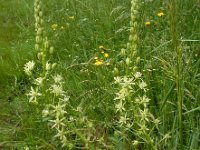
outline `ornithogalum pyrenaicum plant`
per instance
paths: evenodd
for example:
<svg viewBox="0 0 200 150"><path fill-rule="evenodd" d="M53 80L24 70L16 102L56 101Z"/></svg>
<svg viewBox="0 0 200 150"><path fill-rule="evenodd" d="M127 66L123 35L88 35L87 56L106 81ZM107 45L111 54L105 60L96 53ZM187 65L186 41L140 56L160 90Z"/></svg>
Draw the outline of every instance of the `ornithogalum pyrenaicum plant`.
<svg viewBox="0 0 200 150"><path fill-rule="evenodd" d="M154 139L151 136L151 132L153 128L158 127L159 120L154 117L151 113L149 109L149 103L150 99L147 97L148 87L144 79L143 78L141 73L138 68L138 64L140 60L140 56L136 54L138 54L138 42L139 38L138 36L138 32L140 9L141 1L137 0L131 0L131 10L130 31L129 40L126 49L121 49L121 54L124 72L120 74L114 78L116 86L117 86L116 97L114 98L116 111L116 115L118 116L118 120L115 122L118 126L118 130L116 132L121 138L125 147L127 147L128 143L133 143L130 147L134 147L134 149L140 149L138 148L153 150L157 148L154 143ZM116 67L115 70L119 70ZM130 132L134 130L134 133ZM119 69L122 70L122 68Z"/></svg>

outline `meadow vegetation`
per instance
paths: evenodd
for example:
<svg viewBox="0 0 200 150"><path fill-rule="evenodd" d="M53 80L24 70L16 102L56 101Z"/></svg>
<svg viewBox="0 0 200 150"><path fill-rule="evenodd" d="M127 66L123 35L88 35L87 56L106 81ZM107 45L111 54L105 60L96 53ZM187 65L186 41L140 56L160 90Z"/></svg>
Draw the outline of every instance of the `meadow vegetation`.
<svg viewBox="0 0 200 150"><path fill-rule="evenodd" d="M200 150L200 49L200 0L82 0L51 0L47 1L39 0L12 0L8 1L0 0L0 108L0 150L53 150L80 149L99 150L103 149L122 150Z"/></svg>

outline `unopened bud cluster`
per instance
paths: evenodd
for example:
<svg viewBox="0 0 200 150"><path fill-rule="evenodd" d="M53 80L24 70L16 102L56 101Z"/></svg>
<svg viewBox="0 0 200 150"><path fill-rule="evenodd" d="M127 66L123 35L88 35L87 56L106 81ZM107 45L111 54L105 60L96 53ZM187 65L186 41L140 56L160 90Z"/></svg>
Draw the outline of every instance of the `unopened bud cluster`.
<svg viewBox="0 0 200 150"><path fill-rule="evenodd" d="M42 41L44 34L44 30L43 26L44 24L44 20L42 19L43 15L42 8L42 1L40 0L35 0L34 6L34 10L35 24L36 38L36 42L35 49L38 51L40 51L39 46L42 42Z"/></svg>
<svg viewBox="0 0 200 150"><path fill-rule="evenodd" d="M42 6L42 1L40 0L35 0L34 7L35 26L36 35L35 40L36 41L35 45L35 49L37 53L37 57L39 60L43 60L43 61L45 60L47 55L53 53L54 49L53 47L50 47L50 44L48 40L47 36L45 36L44 25L43 15Z"/></svg>
<svg viewBox="0 0 200 150"><path fill-rule="evenodd" d="M127 44L127 48L129 52L130 56L129 55L130 59L136 59L137 55L137 50L138 36L137 34L138 30L138 26L139 10L139 5L140 1L138 0L132 0L131 3L132 4L131 7L131 13L130 28L129 42ZM136 60L135 63L137 64ZM138 57L137 60L139 59Z"/></svg>
<svg viewBox="0 0 200 150"><path fill-rule="evenodd" d="M131 11L130 28L130 32L126 48L122 48L120 52L120 56L122 57L122 60L118 63L120 67L125 69L125 74L128 75L132 74L132 75L137 72L138 65L140 61L140 57L137 55L138 51L137 45L138 45L138 30L139 22L138 24L139 12L140 3L142 3L138 0L132 0L131 3Z"/></svg>

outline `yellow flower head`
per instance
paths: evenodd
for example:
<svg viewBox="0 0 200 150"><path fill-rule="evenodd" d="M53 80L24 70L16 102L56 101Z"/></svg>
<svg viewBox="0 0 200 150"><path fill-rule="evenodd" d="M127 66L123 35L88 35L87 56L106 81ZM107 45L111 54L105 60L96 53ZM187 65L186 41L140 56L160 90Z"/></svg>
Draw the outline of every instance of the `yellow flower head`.
<svg viewBox="0 0 200 150"><path fill-rule="evenodd" d="M103 64L103 60L96 60L95 65L98 66L102 65Z"/></svg>
<svg viewBox="0 0 200 150"><path fill-rule="evenodd" d="M99 48L100 49L105 49L104 46L100 45Z"/></svg>
<svg viewBox="0 0 200 150"><path fill-rule="evenodd" d="M145 24L145 26L150 26L151 24L151 22L150 21L146 21Z"/></svg>
<svg viewBox="0 0 200 150"><path fill-rule="evenodd" d="M164 15L164 13L163 12L159 12L157 15L160 17L163 17Z"/></svg>
<svg viewBox="0 0 200 150"><path fill-rule="evenodd" d="M106 52L104 55L105 58L108 58L109 56L108 52L107 54Z"/></svg>
<svg viewBox="0 0 200 150"><path fill-rule="evenodd" d="M101 50L101 53L104 54L106 52L103 50Z"/></svg>
<svg viewBox="0 0 200 150"><path fill-rule="evenodd" d="M94 58L97 62L98 58L98 57L94 57Z"/></svg>
<svg viewBox="0 0 200 150"><path fill-rule="evenodd" d="M109 66L111 64L108 62L107 61L106 66Z"/></svg>
<svg viewBox="0 0 200 150"><path fill-rule="evenodd" d="M64 26L61 26L61 29L64 29Z"/></svg>
<svg viewBox="0 0 200 150"><path fill-rule="evenodd" d="M75 18L75 16L70 16L68 17L70 20L74 20Z"/></svg>
<svg viewBox="0 0 200 150"><path fill-rule="evenodd" d="M54 30L56 30L58 26L58 24L54 24L50 27Z"/></svg>

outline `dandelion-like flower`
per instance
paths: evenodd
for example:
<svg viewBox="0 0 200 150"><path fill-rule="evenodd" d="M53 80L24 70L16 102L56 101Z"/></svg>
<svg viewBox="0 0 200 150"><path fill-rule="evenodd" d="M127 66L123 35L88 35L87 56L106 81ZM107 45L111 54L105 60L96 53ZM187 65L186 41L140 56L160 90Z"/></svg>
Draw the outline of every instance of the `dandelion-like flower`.
<svg viewBox="0 0 200 150"><path fill-rule="evenodd" d="M101 45L100 44L99 49L105 49L103 45Z"/></svg>
<svg viewBox="0 0 200 150"><path fill-rule="evenodd" d="M68 17L70 20L74 20L75 18L75 16L70 16Z"/></svg>
<svg viewBox="0 0 200 150"><path fill-rule="evenodd" d="M38 96L42 96L42 94L38 92L38 88L37 87L35 91L31 86L31 88L30 92L26 95L29 96L30 96L29 102L37 102L37 98Z"/></svg>
<svg viewBox="0 0 200 150"><path fill-rule="evenodd" d="M151 22L150 21L146 21L145 24L145 26L150 26L151 24Z"/></svg>
<svg viewBox="0 0 200 150"><path fill-rule="evenodd" d="M54 30L56 30L58 26L58 24L54 24L50 27Z"/></svg>
<svg viewBox="0 0 200 150"><path fill-rule="evenodd" d="M95 65L98 66L103 65L103 60L96 60Z"/></svg>
<svg viewBox="0 0 200 150"><path fill-rule="evenodd" d="M164 15L164 13L163 12L159 12L157 15L160 17L163 17Z"/></svg>
<svg viewBox="0 0 200 150"><path fill-rule="evenodd" d="M27 62L24 66L24 71L29 77L32 73L33 68L34 70L35 62L34 61L31 61Z"/></svg>
<svg viewBox="0 0 200 150"><path fill-rule="evenodd" d="M98 57L94 57L94 60L98 60Z"/></svg>
<svg viewBox="0 0 200 150"><path fill-rule="evenodd" d="M105 58L108 58L109 56L108 52L107 54L106 52L104 55Z"/></svg>

